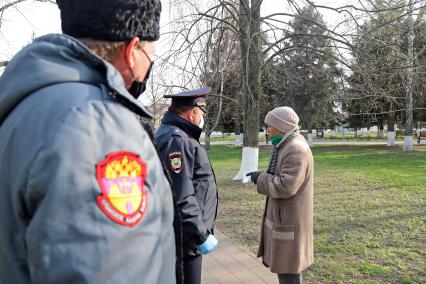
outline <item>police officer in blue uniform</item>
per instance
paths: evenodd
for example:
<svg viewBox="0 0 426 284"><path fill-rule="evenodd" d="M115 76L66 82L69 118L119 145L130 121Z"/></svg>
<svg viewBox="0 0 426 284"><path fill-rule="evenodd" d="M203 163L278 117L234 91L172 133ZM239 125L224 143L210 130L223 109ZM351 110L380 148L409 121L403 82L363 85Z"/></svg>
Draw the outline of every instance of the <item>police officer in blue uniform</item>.
<svg viewBox="0 0 426 284"><path fill-rule="evenodd" d="M172 180L172 188L176 194L178 206L182 221L184 282L189 284L201 282L201 276L202 254L207 254L215 248L218 242L213 233L214 222L217 214L218 195L215 177L206 152L199 142L204 122L204 116L206 112L206 96L212 90L208 86L200 89L164 96L172 99L171 105L163 118L161 125L155 134L155 141L160 153L160 157L166 165Z"/></svg>

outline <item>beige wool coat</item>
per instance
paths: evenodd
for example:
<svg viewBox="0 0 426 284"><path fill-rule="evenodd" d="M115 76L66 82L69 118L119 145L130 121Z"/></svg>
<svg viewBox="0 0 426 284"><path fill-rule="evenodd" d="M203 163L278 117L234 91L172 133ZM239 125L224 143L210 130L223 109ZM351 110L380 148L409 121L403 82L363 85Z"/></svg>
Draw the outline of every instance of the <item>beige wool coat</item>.
<svg viewBox="0 0 426 284"><path fill-rule="evenodd" d="M303 136L296 132L295 137L289 140L283 141L278 145L278 157L276 171L274 175L263 172L259 175L257 182L257 192L267 196L265 210L262 222L261 236L258 257L263 257L263 262L273 273L284 273L299 274L314 262L313 251L313 157L310 149Z"/></svg>

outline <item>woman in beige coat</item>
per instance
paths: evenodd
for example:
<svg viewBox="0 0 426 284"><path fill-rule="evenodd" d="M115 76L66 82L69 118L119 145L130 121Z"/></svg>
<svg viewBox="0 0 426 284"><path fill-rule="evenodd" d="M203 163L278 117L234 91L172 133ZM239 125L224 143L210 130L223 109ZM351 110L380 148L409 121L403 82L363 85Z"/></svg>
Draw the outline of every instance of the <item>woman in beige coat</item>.
<svg viewBox="0 0 426 284"><path fill-rule="evenodd" d="M273 147L267 172L253 172L246 175L251 175L251 181L257 184L257 192L266 196L266 204L262 222L261 236L258 257L262 256L264 265L269 267L271 271L278 274L279 283L302 283L302 272L313 263L313 158L309 147L304 138L298 131L299 118L291 107L279 107L269 112L265 118Z"/></svg>

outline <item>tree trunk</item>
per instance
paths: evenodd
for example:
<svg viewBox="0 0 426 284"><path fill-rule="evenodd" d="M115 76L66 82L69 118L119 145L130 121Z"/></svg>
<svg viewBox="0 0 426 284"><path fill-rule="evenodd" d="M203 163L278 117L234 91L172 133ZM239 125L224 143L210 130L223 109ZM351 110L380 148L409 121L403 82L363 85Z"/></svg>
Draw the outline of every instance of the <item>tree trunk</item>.
<svg viewBox="0 0 426 284"><path fill-rule="evenodd" d="M257 170L258 162L259 128L259 102L261 94L261 68L262 64L261 49L260 18L260 7L262 0L240 0L239 13L240 42L241 54L241 61L242 85L243 97L242 101L243 105L243 150L241 166L239 171L233 180L241 180L245 183L250 181L245 173Z"/></svg>
<svg viewBox="0 0 426 284"><path fill-rule="evenodd" d="M243 139L241 132L241 114L239 106L237 106L237 112L235 116L235 123L234 127L235 137L235 146L239 147L242 145Z"/></svg>
<svg viewBox="0 0 426 284"><path fill-rule="evenodd" d="M206 129L205 132L205 149L208 150L210 149L211 141L211 133L210 131Z"/></svg>
<svg viewBox="0 0 426 284"><path fill-rule="evenodd" d="M207 150L209 150L211 145L211 134L212 132L209 121L208 119L205 120L204 133L205 137L204 142L204 148Z"/></svg>
<svg viewBox="0 0 426 284"><path fill-rule="evenodd" d="M312 124L310 123L308 123L308 127L307 140L309 146L312 147L314 146L312 135Z"/></svg>
<svg viewBox="0 0 426 284"><path fill-rule="evenodd" d="M384 124L382 120L379 120L378 125L378 138L380 139L384 139Z"/></svg>
<svg viewBox="0 0 426 284"><path fill-rule="evenodd" d="M388 132L389 131L394 132L395 130L395 112L391 111L389 114L387 125Z"/></svg>
<svg viewBox="0 0 426 284"><path fill-rule="evenodd" d="M403 152L409 152L413 151L413 141L412 137L413 121L413 96L412 98L413 90L413 76L414 72L413 68L414 64L414 47L413 49L415 33L414 35L413 12L413 7L414 5L413 0L410 0L408 4L407 19L407 24L408 32L407 39L408 37L407 46L407 60L406 79L405 84L406 106L406 123L404 135L404 141Z"/></svg>
<svg viewBox="0 0 426 284"><path fill-rule="evenodd" d="M387 125L387 146L395 146L395 112L391 111L389 114Z"/></svg>
<svg viewBox="0 0 426 284"><path fill-rule="evenodd" d="M249 88L247 93L244 94L245 99L244 112L245 119L244 120L244 135L246 138L243 145L246 147L250 147L257 148L259 144L259 115L261 91L261 68L262 64L261 49L260 18L260 5L263 0L251 0L250 37L247 38L249 47L248 52L248 67L247 71L248 75L248 84Z"/></svg>
<svg viewBox="0 0 426 284"><path fill-rule="evenodd" d="M333 130L331 132L331 137L333 138L337 138L336 135L336 134L338 130L338 126L335 126Z"/></svg>

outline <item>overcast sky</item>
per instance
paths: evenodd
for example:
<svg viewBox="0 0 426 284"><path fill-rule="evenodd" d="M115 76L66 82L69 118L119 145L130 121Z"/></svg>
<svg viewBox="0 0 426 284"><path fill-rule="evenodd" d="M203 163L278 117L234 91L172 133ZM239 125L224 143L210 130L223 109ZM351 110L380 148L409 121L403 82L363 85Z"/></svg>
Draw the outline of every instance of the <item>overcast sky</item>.
<svg viewBox="0 0 426 284"><path fill-rule="evenodd" d="M17 8L9 8L3 13L0 29L0 61L8 60L24 46L31 41L32 36L38 37L45 34L52 33L61 33L59 11L56 5L48 3L43 3L31 0L17 5ZM264 0L262 7L262 14L264 15L277 12L277 4L281 1L286 2L283 0ZM317 0L316 3L327 4L334 6L338 6L343 5L348 2L353 2L350 0ZM168 20L167 1L163 1L164 9L162 15L162 25L164 26ZM325 20L329 22L335 20L336 14L331 12L323 11ZM0 6L2 6L10 0L0 0Z"/></svg>

